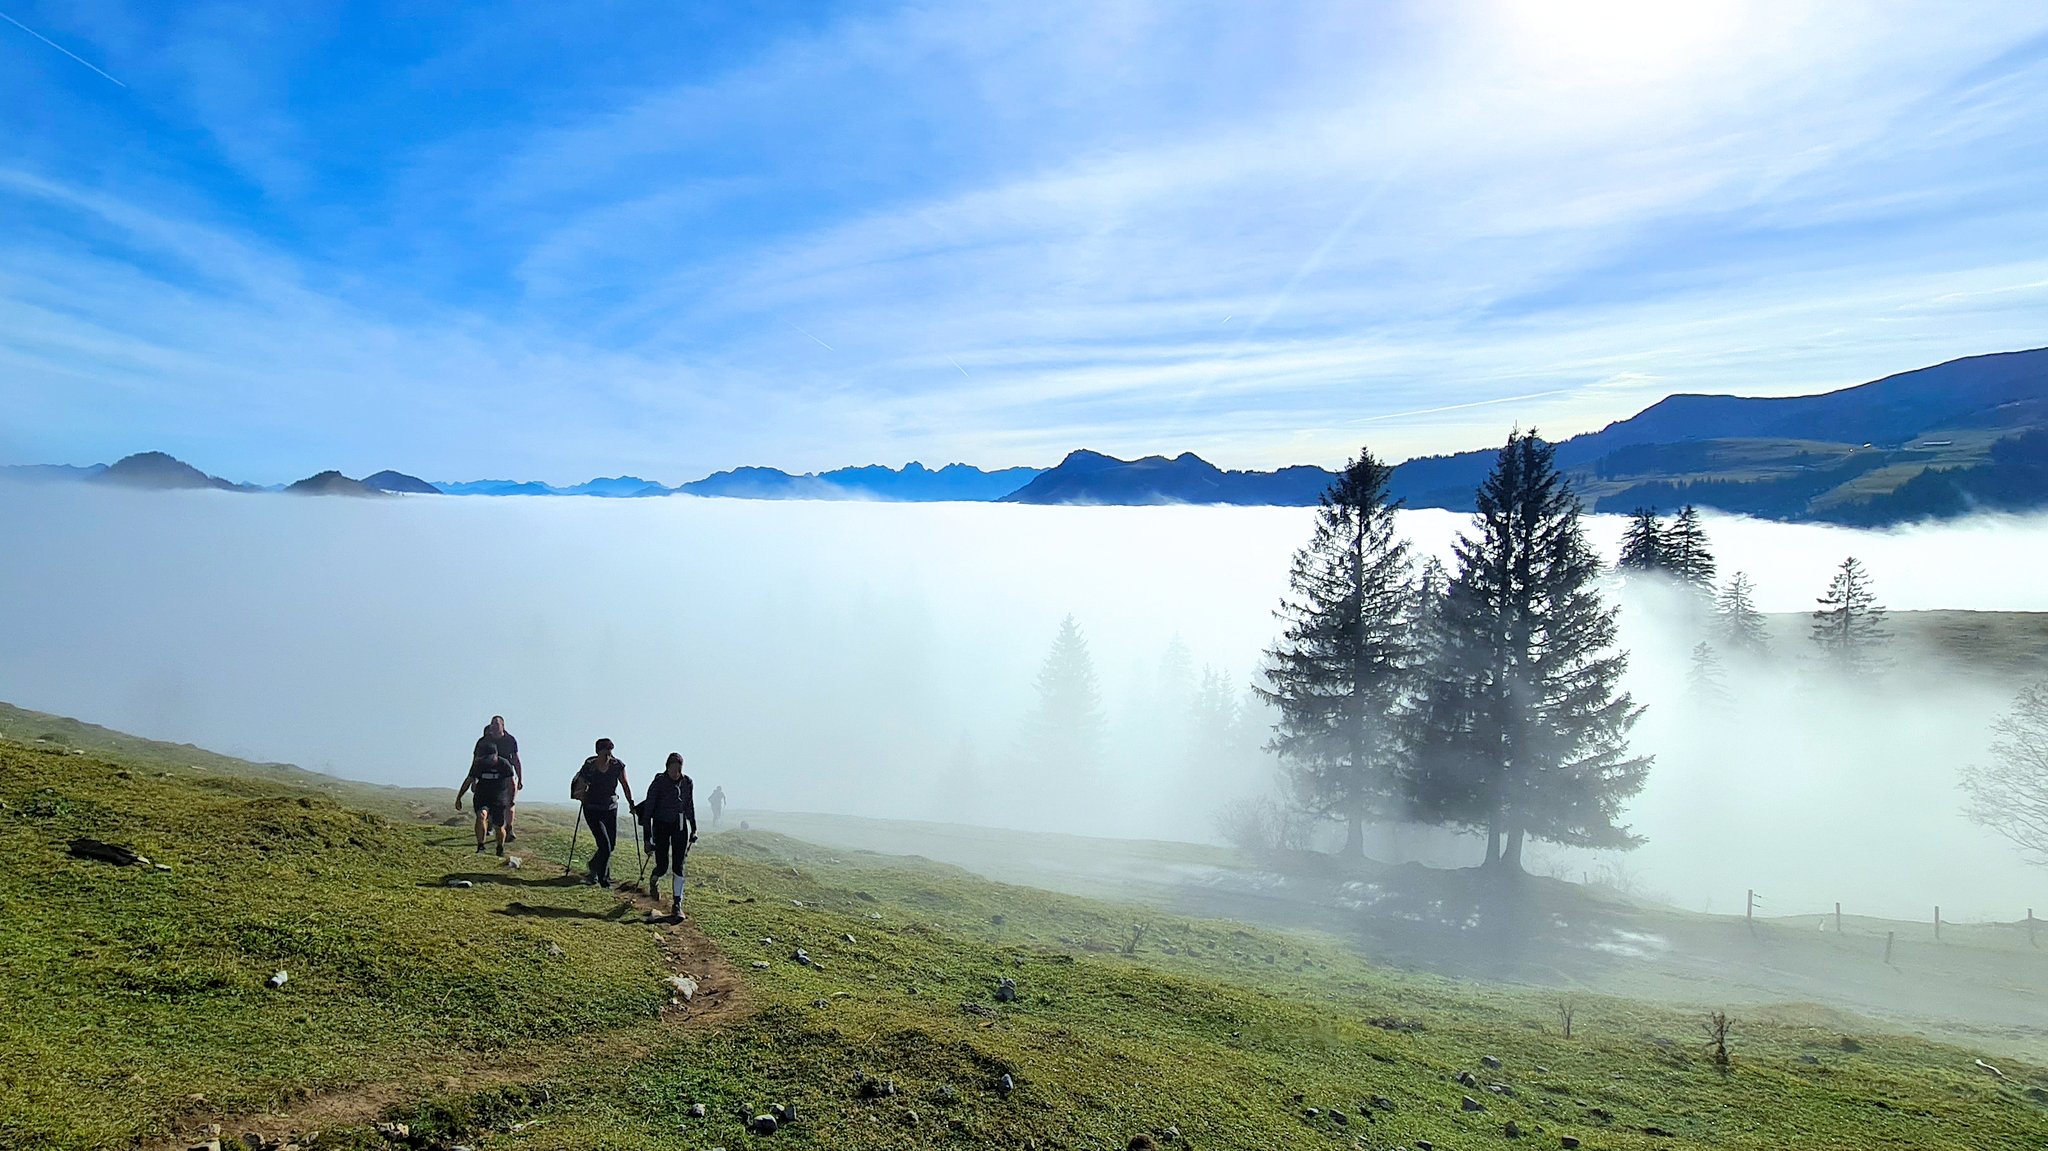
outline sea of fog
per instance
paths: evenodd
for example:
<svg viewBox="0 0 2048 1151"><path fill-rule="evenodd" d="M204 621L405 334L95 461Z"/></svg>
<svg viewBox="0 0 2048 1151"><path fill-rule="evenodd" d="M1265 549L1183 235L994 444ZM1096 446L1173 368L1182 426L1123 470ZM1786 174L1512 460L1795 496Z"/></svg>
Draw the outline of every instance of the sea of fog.
<svg viewBox="0 0 2048 1151"><path fill-rule="evenodd" d="M456 788L484 720L502 712L521 741L534 796L565 800L567 777L599 735L613 738L639 781L672 749L685 753L701 794L720 784L737 807L893 816L1127 836L1214 840L1218 809L1269 788L1266 766L1220 767L1175 742L1169 646L1243 687L1272 638L1291 553L1310 531L1311 509L1034 507L1009 505L414 497L374 501L217 493L137 493L80 486L0 487L0 699L141 734L376 781ZM1649 843L1629 857L1537 850L1531 867L1571 876L1600 871L1685 906L1737 911L1750 887L1776 915L1831 909L1906 917L2017 918L2029 904L2048 913L2048 875L1963 819L1955 769L1980 756L2014 686L1903 661L1890 686L1874 692L1822 681L1794 651L1760 667L1729 666L1733 711L1702 715L1684 687L1691 633L1631 604L1632 688L1649 707L1637 743L1660 758L1630 818ZM1747 571L1764 611L1807 611L1844 555L1861 557L1890 608L2047 611L2048 520L1985 520L1880 533L1709 517L1723 572ZM1107 768L1083 780L1014 771L1021 722L1060 619L1071 614L1089 640L1110 730ZM1426 510L1402 516L1419 549L1444 556L1466 517ZM1441 863L1476 853L1424 834L1393 843ZM1590 533L1609 556L1622 524L1597 516Z"/></svg>

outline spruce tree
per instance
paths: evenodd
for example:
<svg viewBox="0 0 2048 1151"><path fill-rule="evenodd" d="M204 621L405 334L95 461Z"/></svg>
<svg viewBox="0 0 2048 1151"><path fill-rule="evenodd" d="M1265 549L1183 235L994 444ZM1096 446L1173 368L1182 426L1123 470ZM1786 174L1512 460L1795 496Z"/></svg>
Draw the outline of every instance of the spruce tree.
<svg viewBox="0 0 2048 1151"><path fill-rule="evenodd" d="M1703 596L1711 595L1717 566L1696 507L1688 503L1662 535L1664 567L1677 579Z"/></svg>
<svg viewBox="0 0 2048 1151"><path fill-rule="evenodd" d="M1553 449L1531 433L1511 435L1477 494L1474 528L1456 544L1457 566L1438 633L1441 648L1423 680L1409 720L1419 745L1410 785L1421 816L1486 829L1488 863L1519 871L1525 837L1579 846L1626 848L1640 841L1618 822L1621 803L1641 789L1651 760L1629 754L1626 736L1642 711L1618 685L1628 656L1614 649L1617 611L1603 603L1596 586L1601 564L1580 529L1581 505L1554 466Z"/></svg>
<svg viewBox="0 0 2048 1151"><path fill-rule="evenodd" d="M1630 523L1622 538L1617 567L1626 572L1644 572L1665 568L1665 529L1652 508L1640 507L1632 511Z"/></svg>
<svg viewBox="0 0 2048 1151"><path fill-rule="evenodd" d="M1064 617L1059 631L1035 681L1036 700L1023 725L1023 751L1029 769L1052 773L1054 778L1085 777L1099 768L1105 723L1097 677L1087 643L1073 616Z"/></svg>
<svg viewBox="0 0 2048 1151"><path fill-rule="evenodd" d="M1719 711L1731 702L1718 657L1709 642L1701 641L1693 647L1687 679L1688 695L1695 708L1706 711Z"/></svg>
<svg viewBox="0 0 2048 1151"><path fill-rule="evenodd" d="M1882 671L1886 664L1884 652L1890 637L1884 622L1886 609L1876 603L1871 577L1859 560L1852 556L1844 560L1812 615L1811 637L1827 666L1852 677L1870 677Z"/></svg>
<svg viewBox="0 0 2048 1151"><path fill-rule="evenodd" d="M1736 572L1722 587L1716 598L1717 631L1720 643L1728 650L1742 655L1759 656L1767 650L1764 618L1752 602L1753 585L1745 573Z"/></svg>
<svg viewBox="0 0 2048 1151"><path fill-rule="evenodd" d="M1400 813L1398 786L1404 755L1392 717L1407 688L1414 654L1408 544L1397 536L1387 485L1392 469L1363 449L1322 495L1312 538L1293 558L1289 595L1275 614L1285 624L1280 639L1268 653L1260 695L1279 711L1268 749L1279 756L1300 801L1314 813L1346 823L1345 855L1362 858L1364 821Z"/></svg>

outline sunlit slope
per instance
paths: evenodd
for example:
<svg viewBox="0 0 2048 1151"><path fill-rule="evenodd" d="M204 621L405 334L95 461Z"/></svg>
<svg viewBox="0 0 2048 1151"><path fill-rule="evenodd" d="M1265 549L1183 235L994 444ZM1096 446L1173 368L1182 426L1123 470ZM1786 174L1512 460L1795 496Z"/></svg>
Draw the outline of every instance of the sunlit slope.
<svg viewBox="0 0 2048 1151"><path fill-rule="evenodd" d="M511 888L499 881L517 874L471 852L467 830L395 823L385 814L335 802L315 776L300 780L287 769L240 765L187 750L175 768L140 746L133 755L109 758L0 741L0 1147L102 1147L165 1137L203 1116L267 1110L316 1092L393 1079L417 1079L454 1060L646 1020L666 1001L660 948L644 929L625 932L603 918L616 904L562 887ZM128 846L169 870L75 858L66 848L78 836ZM561 918L505 913L511 898L564 911ZM470 890L445 885L455 872L477 873ZM281 988L265 984L279 970L289 977Z"/></svg>
<svg viewBox="0 0 2048 1151"><path fill-rule="evenodd" d="M1374 968L1330 936L1281 932L1000 884L923 860L815 847L760 831L712 835L693 859L692 917L742 972L747 1009L702 1022L648 1022L666 999L658 937L618 897L490 868L477 868L462 830L403 824L274 781L163 767L0 743L0 1145L82 1147L191 1136L209 1119L239 1130L320 1127L320 1146L385 1147L372 1122L402 1120L421 1146L694 1148L747 1145L743 1118L793 1102L799 1120L775 1140L834 1147L1122 1147L1141 1132L1210 1147L1414 1146L1507 1147L1506 1124L1552 1148L1568 1135L1597 1148L2035 1146L2047 1140L2048 1070L1998 1059L2003 1080L1975 1067L1972 1051L1740 1011L1726 1073L1707 1059L1695 1014L1582 995L1566 1040L1554 992L1501 991ZM79 833L125 843L173 867L166 873L69 859L62 844ZM366 1108L322 1110L322 1102L368 1084ZM293 979L274 991L262 979L282 967ZM446 888L449 874L470 875L474 889ZM896 1090L863 1092L862 1072Z"/></svg>

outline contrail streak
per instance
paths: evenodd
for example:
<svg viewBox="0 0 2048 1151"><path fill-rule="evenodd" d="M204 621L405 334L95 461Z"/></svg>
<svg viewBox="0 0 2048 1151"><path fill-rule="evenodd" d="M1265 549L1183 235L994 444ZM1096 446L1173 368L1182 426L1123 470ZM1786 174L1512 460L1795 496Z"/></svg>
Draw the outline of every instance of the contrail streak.
<svg viewBox="0 0 2048 1151"><path fill-rule="evenodd" d="M106 72L4 12L0 12L0 19L4 19L70 58L126 90L128 86Z"/></svg>
<svg viewBox="0 0 2048 1151"><path fill-rule="evenodd" d="M1355 421L1355 423L1371 423L1423 415L1427 415L1553 396L1569 394L1574 390L1566 388L1549 390L1521 395L1504 397L1366 417Z"/></svg>
<svg viewBox="0 0 2048 1151"><path fill-rule="evenodd" d="M785 319L784 322L797 331L826 349L827 350L837 352L834 348L806 330L792 322Z"/></svg>
<svg viewBox="0 0 2048 1151"><path fill-rule="evenodd" d="M963 368L951 357L947 357L950 363L959 371L963 378L967 378L967 374Z"/></svg>

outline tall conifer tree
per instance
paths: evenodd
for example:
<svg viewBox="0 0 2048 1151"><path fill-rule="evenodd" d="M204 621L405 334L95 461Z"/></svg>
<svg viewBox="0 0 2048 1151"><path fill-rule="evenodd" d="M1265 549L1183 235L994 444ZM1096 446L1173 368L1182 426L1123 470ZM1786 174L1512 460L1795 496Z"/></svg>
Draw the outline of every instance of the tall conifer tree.
<svg viewBox="0 0 2048 1151"><path fill-rule="evenodd" d="M1850 676L1867 677L1882 672L1886 663L1884 652L1890 637L1884 622L1887 609L1876 603L1872 579L1860 560L1847 556L1831 581L1828 592L1819 598L1812 619L1811 637L1827 665Z"/></svg>
<svg viewBox="0 0 2048 1151"><path fill-rule="evenodd" d="M1580 529L1581 506L1554 466L1553 449L1531 433L1511 435L1477 494L1474 530L1457 541L1457 565L1439 632L1442 648L1422 682L1411 718L1419 745L1410 785L1422 816L1486 829L1487 863L1518 871L1526 837L1591 847L1631 847L1640 841L1618 822L1621 803L1641 789L1651 761L1628 753L1627 734L1641 712L1628 694L1617 690L1628 657L1615 649L1616 610L1603 604L1596 586L1600 564Z"/></svg>
<svg viewBox="0 0 2048 1151"><path fill-rule="evenodd" d="M1346 823L1345 855L1362 858L1364 821L1402 813L1397 791L1404 757L1394 717L1409 682L1414 656L1409 546L1397 535L1387 485L1392 470L1363 449L1323 495L1311 541L1294 556L1288 596L1275 615L1285 623L1280 640L1268 651L1261 696L1279 711L1269 748L1281 758L1300 801L1311 810Z"/></svg>
<svg viewBox="0 0 2048 1151"><path fill-rule="evenodd" d="M1617 567L1626 572L1643 572L1665 568L1665 529L1654 510L1647 507L1640 507L1631 513L1630 522L1622 538Z"/></svg>
<svg viewBox="0 0 2048 1151"><path fill-rule="evenodd" d="M1745 573L1735 572L1717 594L1715 608L1718 619L1718 637L1724 649L1749 656L1761 655L1767 648L1764 617L1753 603L1753 585Z"/></svg>
<svg viewBox="0 0 2048 1151"><path fill-rule="evenodd" d="M1717 565L1696 507L1688 504L1678 514L1662 535L1664 567L1677 579L1704 597L1712 595Z"/></svg>
<svg viewBox="0 0 2048 1151"><path fill-rule="evenodd" d="M1023 754L1030 768L1053 773L1054 779L1090 776L1100 765L1105 722L1098 681L1087 643L1073 615L1066 616L1035 681L1036 703L1024 721Z"/></svg>

